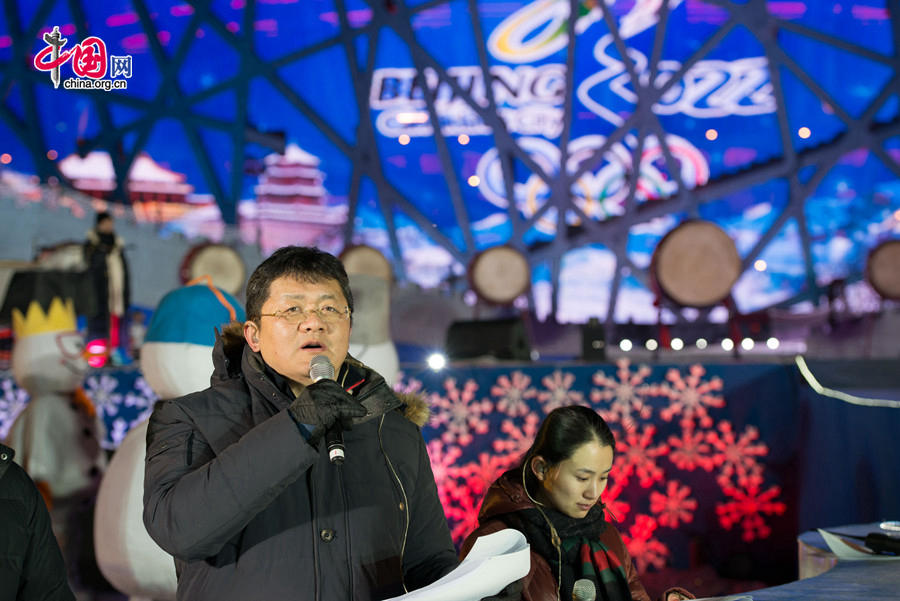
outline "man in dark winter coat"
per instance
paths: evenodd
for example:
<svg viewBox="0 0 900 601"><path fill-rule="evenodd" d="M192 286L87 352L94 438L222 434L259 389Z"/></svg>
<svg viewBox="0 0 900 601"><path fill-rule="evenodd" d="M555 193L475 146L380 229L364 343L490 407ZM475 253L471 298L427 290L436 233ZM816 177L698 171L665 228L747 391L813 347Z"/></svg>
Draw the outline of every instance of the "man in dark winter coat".
<svg viewBox="0 0 900 601"><path fill-rule="evenodd" d="M66 570L60 550L51 528L49 514L41 494L27 473L17 464L13 462L14 451L0 443L0 599L14 601L74 601L75 597L68 585Z"/></svg>
<svg viewBox="0 0 900 601"><path fill-rule="evenodd" d="M176 558L179 600L309 599L319 601L379 600L427 585L457 566L456 554L439 500L420 428L428 414L422 404L399 398L378 374L348 356L353 301L345 271L337 258L312 248L288 247L278 250L255 270L247 285L247 322L226 328L214 348L215 370L210 388L182 398L158 402L148 424L144 504L144 521L151 536ZM347 459L341 464L330 462L324 438L328 430L342 430ZM335 368L335 379L311 380L309 363L316 355L324 355Z"/></svg>
<svg viewBox="0 0 900 601"><path fill-rule="evenodd" d="M130 282L128 265L124 252L124 241L115 233L113 217L110 213L102 212L97 214L95 227L89 231L83 249L87 272L95 293L96 313L88 318L88 341L99 339L105 340L114 362L121 362L119 355L120 338L124 317L129 309L130 299Z"/></svg>

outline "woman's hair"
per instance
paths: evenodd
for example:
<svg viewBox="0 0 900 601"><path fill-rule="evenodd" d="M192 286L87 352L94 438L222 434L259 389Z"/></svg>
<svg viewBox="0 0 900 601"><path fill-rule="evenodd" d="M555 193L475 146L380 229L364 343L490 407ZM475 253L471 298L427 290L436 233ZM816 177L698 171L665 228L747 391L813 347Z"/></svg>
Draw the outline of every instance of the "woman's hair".
<svg viewBox="0 0 900 601"><path fill-rule="evenodd" d="M528 492L533 494L540 484L529 466L534 457L540 456L552 467L571 457L580 446L595 440L603 446L611 446L615 451L615 437L605 420L593 410L583 406L572 405L557 408L549 413L539 428L534 442L523 458L517 469L522 476Z"/></svg>

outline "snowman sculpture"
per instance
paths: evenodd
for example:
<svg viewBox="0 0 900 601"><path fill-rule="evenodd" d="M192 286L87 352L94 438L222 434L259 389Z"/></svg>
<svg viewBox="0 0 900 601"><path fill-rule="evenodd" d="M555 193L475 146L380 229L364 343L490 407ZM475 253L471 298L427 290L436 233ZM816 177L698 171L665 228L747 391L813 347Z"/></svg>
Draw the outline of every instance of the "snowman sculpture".
<svg viewBox="0 0 900 601"><path fill-rule="evenodd" d="M399 370L399 362L397 350L391 336L390 325L390 309L393 274L390 263L380 251L367 245L355 245L344 250L340 257L347 272L352 293L354 298L353 327L350 340L349 352L354 358L371 367L381 374L390 386L394 386Z"/></svg>
<svg viewBox="0 0 900 601"><path fill-rule="evenodd" d="M128 432L112 458L100 487L95 512L95 546L97 562L104 576L120 591L129 595L132 599L175 600L176 576L173 558L156 544L147 533L142 519L144 470L147 424L145 420ZM161 399L175 398L207 388L213 371L212 353L216 329L232 321L245 319L239 302L227 293L210 285L188 285L167 294L160 302L148 326L140 358L141 370L148 384Z"/></svg>
<svg viewBox="0 0 900 601"><path fill-rule="evenodd" d="M12 370L16 383L29 393L29 402L13 423L5 443L16 450L15 460L26 470L41 492L50 512L52 529L58 541L68 567L70 584L76 592L82 589L82 574L93 562L90 552L90 529L83 526L89 524L94 499L106 462L106 456L100 444L104 434L102 422L93 404L80 387L88 368L83 337L76 329L76 317L73 300L44 286L34 286L32 299L26 305L12 308L11 315L15 342L12 352Z"/></svg>

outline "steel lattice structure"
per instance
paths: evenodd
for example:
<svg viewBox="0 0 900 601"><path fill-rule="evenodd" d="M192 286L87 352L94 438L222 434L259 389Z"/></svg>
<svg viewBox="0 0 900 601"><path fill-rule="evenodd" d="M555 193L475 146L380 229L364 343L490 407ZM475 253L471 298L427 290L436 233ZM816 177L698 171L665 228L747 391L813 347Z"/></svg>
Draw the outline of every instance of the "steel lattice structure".
<svg viewBox="0 0 900 601"><path fill-rule="evenodd" d="M637 65L622 13L612 2L606 11L601 2L560 1L569 15L593 14L598 27L605 27L624 69L622 84L635 96L633 109L602 131L605 141L571 166L573 129L581 117L576 107L579 19L566 18L559 34L568 40L563 49L565 72L558 164L549 169L523 146L520 135L509 128L492 85L485 86L484 97L472 94L413 26L417 18L450 5L467 13L469 22L452 25L471 29L482 79L493 82L495 62L489 54L483 2L442 0L423 2L334 0L335 28L311 43L273 57L260 51L254 29L263 0L240 2L241 21L235 27L213 0L188 0L189 13L182 37L165 46L156 14L171 3L129 0L159 74L150 96L80 92L90 103L100 123L100 133L70 142L79 153L104 148L113 158L119 195L124 199L128 170L160 120L174 120L182 126L209 191L214 195L227 222L235 222L237 202L246 194L245 174L239 168L222 177L203 131L214 131L230 141L229 164L245 165L257 147L284 150L284 135L255 126L260 117L249 109L252 82L263 80L347 159L351 166L347 198L349 213L343 239L352 244L362 182L368 179L376 189L398 278L405 278L403 252L394 221L399 210L463 266L481 250L474 236L464 176L452 153L453 134L433 127L433 143L446 186L446 197L461 235L459 242L435 225L431 215L388 175L370 98L381 39L388 35L401 40L416 71L415 85L420 91L444 86L487 126L502 169L505 198L513 199L521 172L536 176L547 190L547 200L528 213L508 201L509 244L524 253L532 266L548 265L552 290L558 291L563 258L571 249L599 243L616 256L605 320L612 325L624 273L649 286L648 266L636 262L628 251L630 228L673 213L698 218L704 205L776 179L787 182L787 199L750 248L742 254L742 270L747 271L790 220L796 221L802 243L805 285L780 304L819 300L824 284L816 275L806 203L838 161L856 149L866 148L897 177L900 167L889 150L894 137L900 135L900 117L886 108L898 92L898 52L882 52L778 14L769 2L714 0L629 3L631 14L642 9L655 24L647 65ZM714 174L703 184L685 181L667 137L671 122L663 118L658 106L735 30L745 31L762 49L769 73L779 151L730 171ZM34 171L43 179L63 176L46 154L52 134L38 90L53 86L47 76L31 67L38 40L58 10L69 11L77 39L87 38L94 29L90 3L76 0L44 0L24 11L25 2L4 0L5 33L10 41L0 66L0 119L29 151ZM667 192L649 200L640 198L640 178L630 166L624 173L626 192L621 213L598 218L570 193L584 175L600 168L619 143L630 147L632 165L642 165L642 153L652 144L660 144L659 169L671 183ZM783 35L799 36L891 71L867 99L863 110L851 111L784 47ZM344 55L352 87L351 102L358 118L352 140L309 101L283 71L315 55L337 50ZM798 144L784 83L786 74L802 83L840 123L834 135L813 145ZM721 15L715 33L698 44L675 71L665 65L665 43L675 11L697 10L700 5ZM214 31L235 58L230 75L201 90L186 90L184 74L194 68L188 57L200 31ZM196 107L227 93L233 98L233 110L225 117L213 117ZM443 108L436 92L421 95L429 123L441 123ZM884 8L890 20L891 40L900 38L900 1L889 0ZM555 212L557 226L554 234L539 240L528 232ZM554 314L559 294L552 294ZM861 278L859 268L848 277ZM116 117L125 110L131 118Z"/></svg>

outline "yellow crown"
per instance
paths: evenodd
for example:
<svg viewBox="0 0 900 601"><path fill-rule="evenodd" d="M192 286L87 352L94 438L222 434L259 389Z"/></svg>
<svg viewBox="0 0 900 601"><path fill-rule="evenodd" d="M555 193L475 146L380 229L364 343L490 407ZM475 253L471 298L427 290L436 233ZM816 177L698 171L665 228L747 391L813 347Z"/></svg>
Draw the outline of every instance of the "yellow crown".
<svg viewBox="0 0 900 601"><path fill-rule="evenodd" d="M31 301L24 316L19 309L13 308L12 315L13 334L18 338L49 332L64 331L71 331L76 329L76 318L72 299L63 300L55 296L51 301L49 311L45 314L39 302L35 300Z"/></svg>

